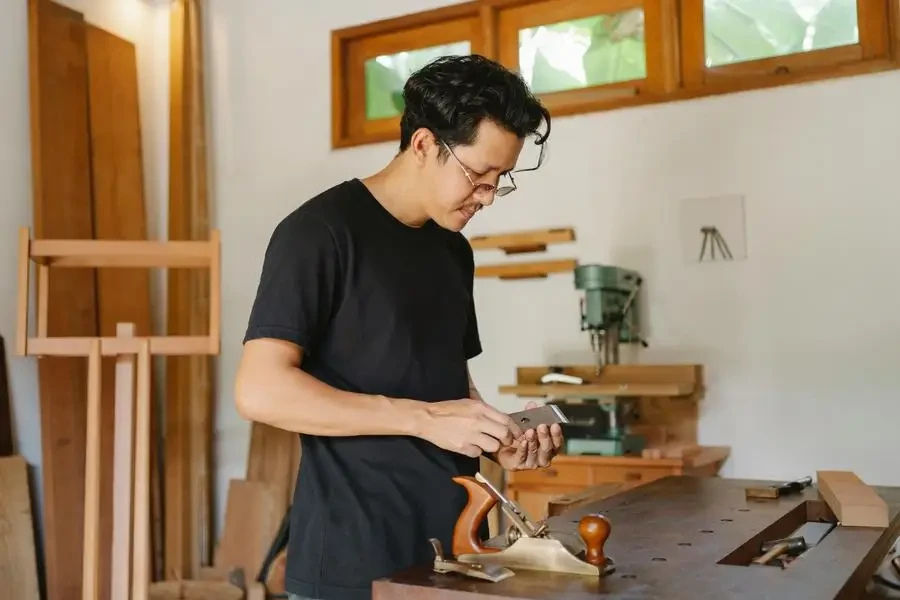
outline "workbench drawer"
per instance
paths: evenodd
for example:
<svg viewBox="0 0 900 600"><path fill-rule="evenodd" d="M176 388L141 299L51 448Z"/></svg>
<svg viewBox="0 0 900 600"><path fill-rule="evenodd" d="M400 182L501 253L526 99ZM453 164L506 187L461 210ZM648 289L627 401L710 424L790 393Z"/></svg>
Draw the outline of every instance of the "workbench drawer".
<svg viewBox="0 0 900 600"><path fill-rule="evenodd" d="M582 486L592 485L592 480L593 467L589 465L571 464L560 464L541 469L509 472L507 476L507 485L539 485Z"/></svg>

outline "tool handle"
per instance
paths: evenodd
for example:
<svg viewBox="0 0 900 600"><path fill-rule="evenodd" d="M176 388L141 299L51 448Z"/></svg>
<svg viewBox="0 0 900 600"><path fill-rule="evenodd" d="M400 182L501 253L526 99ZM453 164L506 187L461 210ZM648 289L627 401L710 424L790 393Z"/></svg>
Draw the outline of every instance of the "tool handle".
<svg viewBox="0 0 900 600"><path fill-rule="evenodd" d="M760 557L753 559L752 563L759 565L765 565L770 561L784 553L788 547L788 543L784 542L774 546L768 551Z"/></svg>
<svg viewBox="0 0 900 600"><path fill-rule="evenodd" d="M593 565L603 567L607 561L604 551L604 546L611 532L611 525L607 518L600 514L590 514L585 516L579 521L578 530L581 537L584 542L586 550L585 555L585 561Z"/></svg>
<svg viewBox="0 0 900 600"><path fill-rule="evenodd" d="M454 557L464 554L480 554L500 551L499 549L485 546L481 541L477 531L489 512L496 505L496 500L489 490L481 483L473 477L467 476L458 476L451 479L466 489L468 496L468 500L454 527L452 543L452 553Z"/></svg>

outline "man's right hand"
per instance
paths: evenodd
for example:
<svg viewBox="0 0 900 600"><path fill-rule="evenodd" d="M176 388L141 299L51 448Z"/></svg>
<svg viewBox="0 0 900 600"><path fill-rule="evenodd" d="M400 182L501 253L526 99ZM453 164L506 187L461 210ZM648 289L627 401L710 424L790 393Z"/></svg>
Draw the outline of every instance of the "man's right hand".
<svg viewBox="0 0 900 600"><path fill-rule="evenodd" d="M420 432L418 436L444 449L475 458L484 453L494 453L503 446L511 445L522 433L513 420L506 414L479 400L468 399L426 403L424 417L420 425Z"/></svg>

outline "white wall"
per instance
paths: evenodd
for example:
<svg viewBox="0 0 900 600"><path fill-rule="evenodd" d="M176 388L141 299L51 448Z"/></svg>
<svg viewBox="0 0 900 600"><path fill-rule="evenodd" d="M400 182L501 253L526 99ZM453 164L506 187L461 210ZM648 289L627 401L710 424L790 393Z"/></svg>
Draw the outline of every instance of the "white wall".
<svg viewBox="0 0 900 600"><path fill-rule="evenodd" d="M896 397L900 382L900 285L893 275L900 244L890 233L900 217L896 172L900 134L900 72L556 120L550 161L541 172L519 176L520 191L477 216L468 233L573 225L580 239L573 247L559 246L551 254L638 268L646 277L650 344L643 362L700 361L707 367L709 389L702 413L701 441L734 447L726 475L791 479L821 468L853 469L871 483L900 484L893 453L900 410ZM329 33L332 29L437 6L440 1L406 0L324 4L314 12L304 3L280 0L215 0L210 8L210 92L218 221L223 237L223 351L220 365L218 423L219 499L229 477L243 477L250 430L232 408L232 378L268 235L281 217L315 193L343 179L372 173L392 157L393 143L330 152ZM477 280L476 295L485 352L473 365L477 381L489 399L510 410L518 400L496 395L496 386L513 381L515 366L583 359L589 340L578 329L578 299L569 275L539 281L508 282ZM677 229L679 199L733 193L746 194L749 260L701 268L682 263Z"/></svg>
<svg viewBox="0 0 900 600"><path fill-rule="evenodd" d="M4 190L3 211L0 217L0 330L6 342L7 362L10 373L14 434L18 450L33 468L33 482L39 485L41 457L40 418L36 359L15 356L17 292L18 229L23 226L32 226L32 197L28 81L28 39L27 0L4 0L0 18L0 132L0 182ZM167 194L168 110L168 12L164 0L54 0L83 13L87 21L135 43L137 53L148 230L150 238L165 236L165 210ZM41 515L39 486L36 491L35 519L40 525ZM154 316L159 324L163 316L161 309Z"/></svg>

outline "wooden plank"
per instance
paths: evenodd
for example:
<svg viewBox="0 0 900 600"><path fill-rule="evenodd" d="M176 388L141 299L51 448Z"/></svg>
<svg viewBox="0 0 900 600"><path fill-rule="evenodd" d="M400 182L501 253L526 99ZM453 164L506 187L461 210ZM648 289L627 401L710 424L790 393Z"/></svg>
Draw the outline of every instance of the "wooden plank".
<svg viewBox="0 0 900 600"><path fill-rule="evenodd" d="M73 337L29 338L28 343L29 354L37 356L87 356L94 337ZM181 356L208 353L212 345L212 340L205 336L152 336L147 338L153 355ZM115 337L99 337L101 344L101 355L106 356L114 356L122 354L137 354L141 343L137 340L120 339Z"/></svg>
<svg viewBox="0 0 900 600"><path fill-rule="evenodd" d="M473 250L498 249L502 250L508 254L545 251L550 244L571 242L575 240L575 233L573 228L558 228L554 229L545 229L514 232L504 234L482 235L468 239Z"/></svg>
<svg viewBox="0 0 900 600"><path fill-rule="evenodd" d="M578 264L576 259L561 259L554 260L475 266L475 276L480 278L495 277L502 279L515 279L544 278L551 274L572 272Z"/></svg>
<svg viewBox="0 0 900 600"><path fill-rule="evenodd" d="M280 502L280 510L283 515L291 503L298 471L301 451L298 434L255 421L251 426L251 436L247 467L246 480L265 483L274 491Z"/></svg>
<svg viewBox="0 0 900 600"><path fill-rule="evenodd" d="M840 521L841 525L847 527L860 527L887 528L890 520L888 508L884 499L871 487L867 485L854 473L850 471L838 471L818 470L817 475L817 486L820 494Z"/></svg>
<svg viewBox="0 0 900 600"><path fill-rule="evenodd" d="M92 143L100 143L100 149L92 149L95 184L95 205L101 213L96 218L111 225L121 221L121 233L111 238L98 232L98 239L93 241L50 239L32 240L31 255L33 261L56 268L121 267L161 268L165 267L192 268L208 267L211 262L211 244L207 242L175 242L146 240L146 216L142 188L142 172L135 172L138 167L125 164L141 160L139 147L135 149L132 144L140 142L140 131L118 131L131 120L119 104L119 112L110 107L103 111L92 104L92 139ZM107 89L113 82L97 83L95 77L92 84L92 96L117 91ZM94 54L122 51L108 48L101 42L91 42L100 49L93 50ZM89 31L95 32L89 39L112 35L90 26ZM122 202L113 206L108 205L108 199L118 199ZM103 123L118 115L117 124ZM109 98L108 103L117 104L117 98ZM136 140L116 140L136 136ZM96 92L93 87L102 87ZM118 43L129 43L120 39Z"/></svg>
<svg viewBox="0 0 900 600"><path fill-rule="evenodd" d="M589 384L581 385L559 384L505 385L499 387L499 394L512 394L525 397L539 397L543 396L562 397L632 396L681 396L688 395L694 390L689 384L666 383L612 383L608 384Z"/></svg>
<svg viewBox="0 0 900 600"><path fill-rule="evenodd" d="M30 102L34 236L39 238L88 239L94 237L91 210L90 155L88 111L86 36L85 24L80 13L46 0L29 0L29 48ZM38 361L41 414L44 557L47 596L53 600L81 600L84 511L84 475L87 377L85 358L50 357ZM49 278L47 328L48 335L93 336L97 334L95 274L89 270L72 270L55 273Z"/></svg>
<svg viewBox="0 0 900 600"><path fill-rule="evenodd" d="M246 580L255 580L282 521L284 515L283 502L280 496L281 491L264 482L240 480L234 479L229 484L223 533L216 550L215 566L221 569L230 570L234 568L243 569Z"/></svg>
<svg viewBox="0 0 900 600"><path fill-rule="evenodd" d="M9 392L7 362L4 337L0 335L0 457L8 456L14 454L14 448L12 428L12 421L11 404Z"/></svg>
<svg viewBox="0 0 900 600"><path fill-rule="evenodd" d="M135 356L123 355L116 358L114 378L115 392L115 408L113 488L113 538L111 544L111 598L128 598L131 583L132 519L134 449ZM121 337L133 337L135 329L133 324L124 323L117 325L117 335Z"/></svg>
<svg viewBox="0 0 900 600"><path fill-rule="evenodd" d="M165 578L195 578L201 566L209 565L211 547L211 499L212 391L211 360L209 356L169 357L166 363L165 452L166 475L165 488ZM168 230L169 240L206 240L210 239L209 212L207 204L203 82L199 0L175 0L170 5L170 121ZM208 273L180 269L168 271L167 290L167 335L205 335L209 329L210 300Z"/></svg>
<svg viewBox="0 0 900 600"><path fill-rule="evenodd" d="M84 528L83 580L82 600L99 600L101 592L101 539L102 534L101 515L102 469L104 465L101 450L102 420L101 355L99 349L99 342L95 341L88 357L87 413L85 467Z"/></svg>
<svg viewBox="0 0 900 600"><path fill-rule="evenodd" d="M147 241L147 218L145 204L136 52L134 44L92 25L87 25L88 80L93 204L94 241L33 240L31 257L64 254L67 258L49 262L54 269L76 259L108 256L119 261L148 254L160 244ZM102 268L97 270L97 293L99 334L106 337L116 336L118 323L132 323L134 336L152 335L150 296L150 271L146 268ZM113 515L113 479L114 432L116 421L116 359L103 359L102 372L103 405L101 435L102 458L101 473L101 597L111 599ZM106 266L110 262L83 260L83 266ZM130 484L125 497L130 498Z"/></svg>
<svg viewBox="0 0 900 600"><path fill-rule="evenodd" d="M30 494L26 460L19 455L0 458L0 523L4 524L0 538L0 598L22 600L40 600Z"/></svg>

